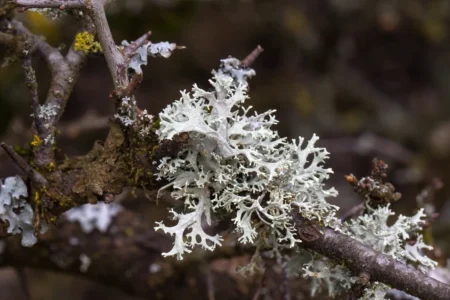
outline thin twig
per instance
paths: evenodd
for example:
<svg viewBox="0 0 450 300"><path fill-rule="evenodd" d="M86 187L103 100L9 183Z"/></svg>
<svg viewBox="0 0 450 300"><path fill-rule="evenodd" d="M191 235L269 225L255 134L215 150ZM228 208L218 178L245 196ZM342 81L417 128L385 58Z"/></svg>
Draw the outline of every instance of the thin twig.
<svg viewBox="0 0 450 300"><path fill-rule="evenodd" d="M111 75L114 83L115 89L122 88L128 86L127 68L124 57L117 48L111 33L108 21L107 20L104 8L103 2L98 0L91 0L91 6L89 11L97 31L98 38L103 50L104 55Z"/></svg>
<svg viewBox="0 0 450 300"><path fill-rule="evenodd" d="M127 87L123 88L120 88L113 90L109 97L113 97L117 100L119 100L123 98L124 97L132 97L138 88L143 79L143 74L141 73L134 73Z"/></svg>
<svg viewBox="0 0 450 300"><path fill-rule="evenodd" d="M12 147L2 142L0 145L14 162L17 166L21 168L32 180L34 182L41 186L44 186L48 184L47 180L40 173L35 170L17 153L16 153Z"/></svg>
<svg viewBox="0 0 450 300"><path fill-rule="evenodd" d="M241 64L246 66L249 67L251 66L258 57L264 50L259 44L254 50L241 61Z"/></svg>
<svg viewBox="0 0 450 300"><path fill-rule="evenodd" d="M31 56L27 55L25 58L23 66L25 71L25 77L27 85L31 93L32 105L35 126L41 140L45 131L44 123L41 118L39 118L40 109L38 93L38 86L34 70L32 65Z"/></svg>
<svg viewBox="0 0 450 300"><path fill-rule="evenodd" d="M131 79L129 84L124 91L124 96L129 97L133 96L143 79L143 75L139 73L135 73Z"/></svg>
<svg viewBox="0 0 450 300"><path fill-rule="evenodd" d="M129 61L139 47L143 46L144 44L148 42L148 38L150 37L151 33L151 31L149 31L145 33L140 37L134 41L123 50L123 53L127 61Z"/></svg>
<svg viewBox="0 0 450 300"><path fill-rule="evenodd" d="M13 3L20 7L31 8L52 8L67 9L71 9L82 8L86 6L85 2L88 2L84 0L13 0L12 3Z"/></svg>

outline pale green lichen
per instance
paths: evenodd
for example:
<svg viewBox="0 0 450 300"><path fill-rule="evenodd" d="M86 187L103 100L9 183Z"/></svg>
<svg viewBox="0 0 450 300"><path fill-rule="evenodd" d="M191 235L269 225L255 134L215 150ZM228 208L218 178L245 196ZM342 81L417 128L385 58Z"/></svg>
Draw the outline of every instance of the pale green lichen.
<svg viewBox="0 0 450 300"><path fill-rule="evenodd" d="M165 188L173 188L172 197L185 200L187 212L181 213L171 210L172 217L179 222L176 226L169 227L160 222L156 228L175 236L174 248L163 255L174 255L181 260L184 253L189 253L196 244L210 251L221 244L221 236L206 234L201 225L204 218L209 225L215 212L220 211L233 218L236 231L240 234L239 241L243 243L255 243L262 241L273 249L292 248L300 241L293 225L291 211L297 207L302 215L311 220L316 220L334 228L338 222L335 216L337 207L326 202L325 198L337 195L336 190L324 188L324 182L333 171L322 166L328 155L326 150L315 145L319 137L315 135L308 141L301 137L289 142L270 127L278 123L273 114L273 110L260 114L249 115L250 108L242 105L247 98L248 85L247 79L256 74L253 70L241 66L237 59L229 58L222 61L222 68L215 72L210 83L213 87L213 91L206 91L194 85L191 94L183 92L181 99L168 106L159 114L160 126L156 132L161 140L169 139L184 132L189 134L188 146L174 158L164 157L159 163L159 178L164 178L170 182Z"/></svg>
<svg viewBox="0 0 450 300"><path fill-rule="evenodd" d="M359 280L345 265L339 264L326 257L303 250L297 246L301 241L293 224L292 212L297 210L305 218L342 232L371 247L400 261L412 263L425 273L437 265L423 253L423 249L430 249L429 245L424 244L420 233L424 215L422 211L411 217L399 216L396 223L388 225L387 220L393 213L388 206L370 210L356 220L342 224L335 216L338 207L328 203L325 198L338 195L334 189L325 189L324 182L333 171L322 166L330 153L315 145L319 137L315 135L308 141L301 137L289 142L270 128L277 123L272 111L251 115L248 109L241 104L247 99L248 86L247 79L255 74L253 70L241 65L237 59L229 58L222 61L222 66L210 80L213 90L208 92L194 85L191 93L182 92L181 99L168 106L159 115L159 126L156 131L160 140L170 139L182 133L188 133L189 139L186 147L180 151L176 157L165 157L159 161L157 177L169 182L164 188L172 188L172 197L185 201L185 212L170 210L170 212L177 225L170 227L159 221L156 228L175 237L174 247L163 256L173 255L180 259L197 245L212 251L223 241L221 236L208 233L203 228L204 223L210 225L215 214L233 219L240 242L265 246L274 257L285 262L283 269L292 276L301 275L312 279L312 293L326 288L331 297L351 288ZM383 284L375 282L367 285L363 299L382 299L389 288ZM412 234L417 238L415 245L407 244ZM293 249L289 256L285 256L283 249ZM256 265L253 261L250 265L253 269Z"/></svg>
<svg viewBox="0 0 450 300"><path fill-rule="evenodd" d="M33 210L31 206L25 199L28 195L28 189L21 177L17 176L6 178L4 181L0 180L0 220L8 223L7 233L12 234L21 234L22 236L21 244L26 247L30 247L36 243L37 239L34 233L33 220ZM47 229L46 225L42 223L41 233L44 233Z"/></svg>
<svg viewBox="0 0 450 300"><path fill-rule="evenodd" d="M86 204L79 207L72 208L64 213L64 217L69 221L74 222L78 222L85 233L89 233L96 229L102 232L106 232L111 224L113 218L122 210L122 206L113 203L107 204L103 202L100 202L96 204Z"/></svg>

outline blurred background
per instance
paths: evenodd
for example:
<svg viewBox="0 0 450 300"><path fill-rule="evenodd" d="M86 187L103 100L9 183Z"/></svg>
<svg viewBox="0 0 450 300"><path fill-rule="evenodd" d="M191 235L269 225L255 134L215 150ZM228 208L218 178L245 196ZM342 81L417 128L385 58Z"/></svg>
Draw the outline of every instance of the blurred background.
<svg viewBox="0 0 450 300"><path fill-rule="evenodd" d="M410 215L417 210L417 196L428 187L427 200L440 214L432 226L435 257L442 262L446 260L450 247L450 7L449 0L291 0L192 1L148 0L117 0L108 10L110 25L117 44L124 40L132 41L146 31L152 30L151 42L167 41L186 46L185 50L177 51L168 59L151 59L144 71L144 80L136 95L139 106L155 115L168 104L179 98L179 90L189 90L194 82L206 88L211 70L218 67L220 59L230 55L242 59L259 44L266 49L253 66L257 75L251 82L249 103L259 112L274 108L280 124L276 127L281 136L309 138L314 132L321 137L320 145L326 147L331 154L329 162L335 173L328 182L339 191L339 197L330 200L345 212L362 201L343 177L351 172L358 177L368 175L373 156L385 160L389 165L389 177L403 197L392 206L396 212ZM58 145L68 156L85 154L91 147L94 141L106 137L108 117L113 113L114 105L108 97L113 87L103 56L92 56L84 67L59 128ZM32 299L63 299L70 292L70 299L134 299L118 291L77 278L32 270L7 269L0 272L0 299L26 299L23 293L23 281L18 280L20 274L26 281ZM31 103L20 62L6 62L0 70L0 139L10 144L25 146L31 141L30 126ZM77 23L70 16L52 20L37 13L27 12L20 16L32 31L44 35L53 46L69 47L75 33ZM164 207L152 208L147 200L126 198L124 206L143 211L150 209L157 220L166 211ZM48 87L50 74L43 61L36 59L35 64L42 100ZM1 151L0 156L0 177L17 174L18 170ZM4 48L0 48L0 58L5 58Z"/></svg>

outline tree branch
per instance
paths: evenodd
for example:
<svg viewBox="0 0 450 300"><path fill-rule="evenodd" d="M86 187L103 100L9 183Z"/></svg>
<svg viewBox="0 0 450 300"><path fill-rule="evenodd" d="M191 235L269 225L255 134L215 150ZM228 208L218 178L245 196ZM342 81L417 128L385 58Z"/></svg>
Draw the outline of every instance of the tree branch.
<svg viewBox="0 0 450 300"><path fill-rule="evenodd" d="M67 273L77 275L119 288L133 295L151 298L156 294L164 295L164 299L179 299L180 294L193 299L206 299L208 280L200 266L207 262L212 262L221 257L227 257L239 254L234 243L206 256L193 253L181 262L171 259L163 258L161 252L168 251L171 247L172 240L165 235L154 231L153 226L136 213L123 209L114 219L107 232L103 233L96 230L87 235L78 224L62 220L59 225L57 230L52 230L48 233L40 237L39 242L31 248L21 247L19 238L9 237L0 265L4 266L29 267ZM232 278L226 273L218 273L217 268L209 275L216 277L215 282L221 282L220 289L226 288L227 293L216 293L216 299L224 299L234 293L240 299L245 299L246 295L240 290L237 284L238 278ZM82 256L91 262L83 268ZM240 259L241 263L245 263L245 259ZM195 288L190 284L196 282Z"/></svg>
<svg viewBox="0 0 450 300"><path fill-rule="evenodd" d="M105 236L98 233L87 235L72 224L65 224L56 234L42 237L38 245L29 249L11 243L4 258L8 264L34 266L80 274L128 289L142 295L149 295L159 288L170 292L172 280L180 280L186 273L178 272L179 265L168 259L161 258L160 253L170 248L170 241L164 236L156 233L135 215L125 211L118 215L114 226ZM141 141L126 139L121 128L112 124L109 136L104 143L97 143L86 157L67 160L43 180L50 182L46 196L51 204L44 208L48 215L57 216L69 208L99 198L118 194L127 183L135 186L157 188L150 164L170 153L176 153L186 140L157 142L156 138L150 135ZM450 299L450 287L426 276L419 272L348 237L333 230L310 224L297 215L295 219L299 227L298 232L303 241L301 246L343 263L356 274L368 273L371 279L385 283L424 299ZM75 51L72 45L66 57L42 39L33 35L19 22L14 22L17 31L28 36L37 50L49 64L53 77L45 104L55 106L57 111L46 119L44 130L37 129L41 141L54 137L56 127L87 55ZM127 74L127 57L118 50L113 38L106 18L103 1L91 0L87 6L96 29L116 90L126 89L131 96L140 81L138 77L130 84ZM44 169L55 160L51 142L44 142L34 148L34 161L37 167ZM35 177L35 181L43 182L36 171L9 146L2 144L9 156L28 174ZM15 4L29 7L40 4L44 7L55 7L75 5L72 1L52 1L25 1L15 0ZM263 48L259 47L241 63L250 66ZM154 274L147 268L156 262L167 274ZM92 258L90 268L81 268L81 254ZM91 23L85 18L81 31L95 32ZM12 43L10 35L2 34L0 40L7 44ZM32 88L33 106L38 101ZM40 250L54 252L50 255L42 255ZM145 34L136 44L145 41Z"/></svg>
<svg viewBox="0 0 450 300"><path fill-rule="evenodd" d="M54 163L54 153L53 144L56 131L56 126L64 111L68 99L78 78L80 69L86 59L86 55L80 51L75 51L73 44L65 58L59 50L46 43L44 39L33 34L20 22L13 20L12 23L17 32L26 36L33 48L35 48L47 63L52 73L52 81L46 99L45 104L47 108L51 108L52 112L44 116L39 113L42 109L39 105L34 96L32 96L33 109L34 113L35 126L39 140L37 144L33 149L35 164L40 168L47 168L49 164ZM87 31L92 34L95 33L95 29L87 18L83 18L80 31ZM31 76L30 70L28 67L28 75ZM29 67L32 65L30 61Z"/></svg>
<svg viewBox="0 0 450 300"><path fill-rule="evenodd" d="M30 32L20 21L12 20L11 23L19 35L25 35L27 39L31 45L41 56L45 60L49 67L52 73L52 76L56 75L58 71L58 67L64 64L64 58L60 51L47 43L43 37L37 36Z"/></svg>
<svg viewBox="0 0 450 300"><path fill-rule="evenodd" d="M87 1L85 0L13 0L12 3L13 3L20 7L33 8L53 8L68 9L81 8L85 7Z"/></svg>
<svg viewBox="0 0 450 300"><path fill-rule="evenodd" d="M38 133L41 137L45 131L44 121L40 118L38 116L40 112L40 108L38 92L38 86L34 70L32 66L31 56L27 55L24 60L23 66L25 71L25 79L28 87L31 93L32 107L34 118L34 124Z"/></svg>
<svg viewBox="0 0 450 300"><path fill-rule="evenodd" d="M124 56L126 57L126 61L129 61L139 47L143 46L147 41L148 43L148 38L150 37L151 33L151 31L145 33L137 39L128 45L123 51Z"/></svg>
<svg viewBox="0 0 450 300"><path fill-rule="evenodd" d="M386 284L392 287L406 292L423 300L446 300L450 299L450 286L447 285L427 276L419 271L373 249L345 235L328 228L323 227L316 224L311 224L297 214L294 214L294 219L297 226L299 235L302 239L301 246L306 249L312 250L338 262L342 262L348 268L356 275L364 273L369 274L372 281L378 281Z"/></svg>
<svg viewBox="0 0 450 300"><path fill-rule="evenodd" d="M36 183L41 187L42 187L48 184L48 182L45 177L35 170L17 153L16 153L12 147L2 142L3 143L0 143L1 146L8 155L20 169Z"/></svg>
<svg viewBox="0 0 450 300"><path fill-rule="evenodd" d="M90 14L97 30L98 39L102 47L105 58L116 89L128 86L127 68L124 57L120 52L117 47L112 36L105 12L103 1L97 0L92 0L89 8Z"/></svg>
<svg viewBox="0 0 450 300"><path fill-rule="evenodd" d="M249 67L251 66L258 57L264 50L259 44L254 50L241 61L241 64L246 66Z"/></svg>

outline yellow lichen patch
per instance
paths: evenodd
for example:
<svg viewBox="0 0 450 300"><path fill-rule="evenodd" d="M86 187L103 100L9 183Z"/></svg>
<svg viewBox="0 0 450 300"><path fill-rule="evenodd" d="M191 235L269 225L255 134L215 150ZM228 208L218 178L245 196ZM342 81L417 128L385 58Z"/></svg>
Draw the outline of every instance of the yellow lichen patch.
<svg viewBox="0 0 450 300"><path fill-rule="evenodd" d="M86 31L85 32L81 32L77 34L75 38L74 49L76 51L81 51L87 54L92 53L98 53L102 52L102 49L100 44L96 41L94 36Z"/></svg>
<svg viewBox="0 0 450 300"><path fill-rule="evenodd" d="M31 144L33 147L38 147L42 142L42 141L39 137L38 135L34 135L33 138L33 142L32 140Z"/></svg>
<svg viewBox="0 0 450 300"><path fill-rule="evenodd" d="M49 163L47 168L49 169L47 170L51 172L55 170L55 164L52 162Z"/></svg>
<svg viewBox="0 0 450 300"><path fill-rule="evenodd" d="M34 201L37 203L38 201L39 203L40 197L39 192L37 191L35 191Z"/></svg>

